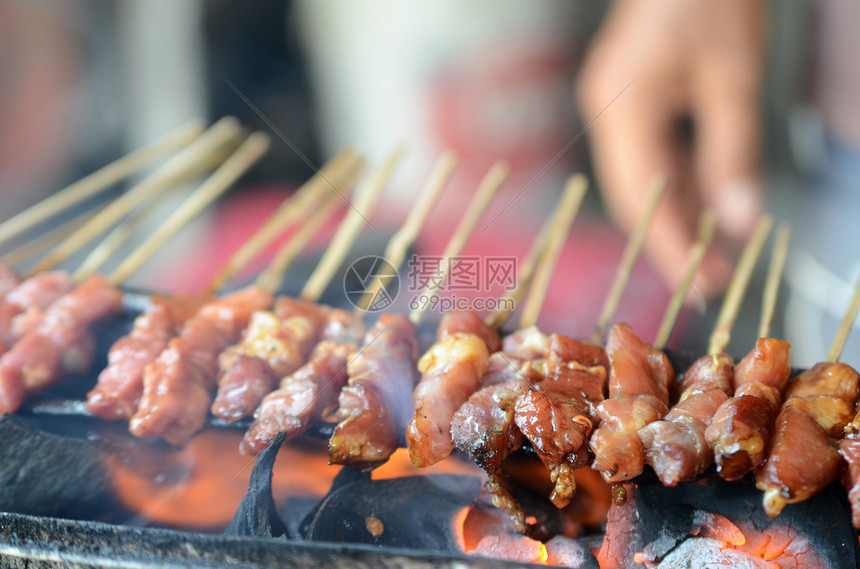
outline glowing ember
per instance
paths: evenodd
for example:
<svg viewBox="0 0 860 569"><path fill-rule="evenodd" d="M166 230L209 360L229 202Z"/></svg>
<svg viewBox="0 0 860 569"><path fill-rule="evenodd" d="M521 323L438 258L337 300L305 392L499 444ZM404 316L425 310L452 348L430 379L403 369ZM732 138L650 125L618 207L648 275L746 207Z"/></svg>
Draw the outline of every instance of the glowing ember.
<svg viewBox="0 0 860 569"><path fill-rule="evenodd" d="M116 496L123 505L147 524L199 531L221 532L228 525L246 491L253 462L237 451L242 434L211 430L200 433L183 449L176 450L154 445L137 445L109 466ZM292 496L323 497L340 468L328 466L326 450L285 445L279 452L274 469L272 485L274 498L277 504Z"/></svg>

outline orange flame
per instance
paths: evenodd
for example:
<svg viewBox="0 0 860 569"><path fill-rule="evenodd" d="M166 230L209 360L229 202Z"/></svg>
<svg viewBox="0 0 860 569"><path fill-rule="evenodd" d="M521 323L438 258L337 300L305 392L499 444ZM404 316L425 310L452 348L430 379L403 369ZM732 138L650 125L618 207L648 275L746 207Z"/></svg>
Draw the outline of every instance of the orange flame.
<svg viewBox="0 0 860 569"><path fill-rule="evenodd" d="M247 490L253 459L238 453L238 446L243 434L210 430L198 434L185 448L178 450L169 449L162 446L138 444L109 465L115 495L126 508L150 524L197 531L221 532L229 524ZM323 497L340 468L329 466L326 450L287 444L279 452L273 471L272 489L275 502L279 503L291 496Z"/></svg>

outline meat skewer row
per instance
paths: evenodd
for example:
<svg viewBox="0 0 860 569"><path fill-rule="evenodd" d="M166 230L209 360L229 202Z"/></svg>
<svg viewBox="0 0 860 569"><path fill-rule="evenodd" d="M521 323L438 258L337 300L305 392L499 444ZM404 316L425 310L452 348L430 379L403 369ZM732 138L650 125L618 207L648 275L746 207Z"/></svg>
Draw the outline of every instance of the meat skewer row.
<svg viewBox="0 0 860 569"><path fill-rule="evenodd" d="M155 362L147 366L144 373L144 390L139 409L130 423L130 431L137 436L162 438L176 445L184 445L192 435L203 426L217 386L218 355L239 340L253 313L268 309L273 300L272 292L255 285L204 306L196 316L184 325L182 334L171 341ZM355 218L364 218L388 175L396 157L396 153L386 163L370 184L366 185L358 195L356 209L351 210L338 230L338 234L324 255L312 277L318 276L334 247L340 246L339 237Z"/></svg>
<svg viewBox="0 0 860 569"><path fill-rule="evenodd" d="M588 441L600 419L596 412L605 397L607 371L609 363L602 349L598 350L598 357L591 361L582 357L589 346L565 339L564 346L557 336L555 345L558 349L548 352L547 359L550 364L546 379L523 393L516 402L515 422L550 472L550 476L555 485L549 500L559 509L567 506L576 488L573 469L589 464ZM605 327L615 313L641 249L642 244L666 185L664 176L658 176L649 192L645 209L627 243L615 277L606 299L592 339L595 344L600 341ZM540 287L533 287L529 296L544 295L548 282L548 277L542 291ZM531 317L528 303L523 315L526 322L537 316L538 310L533 310ZM556 263L544 265L543 272L547 273Z"/></svg>
<svg viewBox="0 0 860 569"><path fill-rule="evenodd" d="M550 340L535 326L528 326L508 335L501 344L501 350L490 354L487 363L487 371L480 379L479 387L456 412L452 418L450 430L452 443L489 474L486 488L496 506L507 512L517 530L524 533L528 530L525 513L501 482L500 465L508 454L522 445L524 438L514 422L513 413L514 404L519 395L530 383L540 380L540 375L530 362L543 356ZM542 257L550 239L554 238L555 222L551 217L543 226L522 265L517 286L506 298L513 300L519 299L530 283L532 273ZM511 312L501 307L486 320L495 335L495 327L501 326ZM446 325L445 319L454 317L447 314L441 325Z"/></svg>
<svg viewBox="0 0 860 569"><path fill-rule="evenodd" d="M849 366L838 361L860 308L860 284L858 284L851 302L834 339L827 360L801 373L794 381L790 382L774 428L774 433L766 463L756 474L756 486L764 492L763 507L768 515L777 516L787 504L802 501L820 491L837 478L841 462L839 452L848 463L849 498L856 521L857 515L857 494L852 476L856 471L856 445L857 420L852 421L859 396L860 375ZM839 440L844 435L848 436L839 449Z"/></svg>
<svg viewBox="0 0 860 569"><path fill-rule="evenodd" d="M300 367L296 366L286 374L274 375L275 381L267 385L268 393L258 390L260 406L255 414L255 420L240 444L240 450L245 453L258 453L283 430L291 438L303 432L331 406L333 394L337 394L345 382L347 358L356 348L364 328L361 320L342 311L327 311L342 331L332 330L328 325L323 333L323 342L316 346L308 361ZM402 153L402 149L398 148L360 191L356 209L351 210L340 226L329 247L303 289L301 296L310 305L322 292L343 260L361 228L362 224L385 185ZM311 347L313 338L307 338L305 345ZM325 316L327 308L318 314ZM243 378L236 374L236 382Z"/></svg>
<svg viewBox="0 0 860 569"><path fill-rule="evenodd" d="M572 491L572 480L565 463L566 455L579 454L576 447L581 446L581 433L564 413L573 409L572 401L579 402L579 392L570 395L571 388L577 392L581 386L558 381L563 366L561 360L571 360L578 355L604 362L605 356L601 347L590 347L588 355L581 353L583 345L558 335L547 337L534 325L547 290L552 271L585 192L585 179L573 176L568 183L556 213L549 219L534 242L523 266L529 276L535 263L534 282L521 282L510 298L516 298L530 284L530 291L520 324L522 328L505 338L501 351L490 355L487 371L481 379L479 387L457 410L451 422L451 439L457 447L489 474L486 487L495 505L506 511L518 531L525 533L528 529L524 511L502 482L501 463L512 452L521 446L526 432L534 438L533 445L550 470L559 490ZM547 431L533 412L544 403L549 403L556 432ZM552 493L559 504L565 499L560 491ZM490 322L499 323L500 312L490 316ZM528 401L521 403L527 390ZM602 386L597 389L599 398L602 394ZM565 419L569 424L557 424ZM531 389L540 384L540 389Z"/></svg>
<svg viewBox="0 0 860 569"><path fill-rule="evenodd" d="M616 482L611 486L612 503L609 510L605 537L600 552L595 554L602 566L605 562L608 566L620 566L628 563L636 549L631 548L629 528L634 526L638 521L636 509L626 504L628 499L628 490L635 487L627 483ZM690 252L688 265L683 278L668 305L654 345L661 349L667 344L679 313L693 279L706 252L713 235L715 220L712 212L704 211L699 221L699 235ZM620 419L632 422L633 417L625 414L612 417L613 421ZM641 401L640 406L648 412L647 401ZM619 422L617 430L623 432L623 426ZM631 465L624 465L629 469ZM637 449L637 453L643 452Z"/></svg>
<svg viewBox="0 0 860 569"><path fill-rule="evenodd" d="M513 402L526 386L519 365L543 356L549 339L534 326L529 325L508 337L501 353L497 334L491 326L482 322L476 314L470 313L471 325L467 335L450 334L454 319L467 319L465 314L450 313L444 317L439 329L439 341L422 359L424 376L415 391L416 415L406 434L413 464L427 465L447 456L456 445L491 475L496 473L499 464L509 452L521 444L522 436L513 421ZM526 262L527 273L531 273L532 263L553 263L555 259L544 255L552 240L556 242L558 251L586 191L581 177L574 183L568 185L556 214L548 220L532 247ZM501 324L498 312L490 317L489 321ZM453 398L450 393L452 384L458 388ZM518 288L525 288L527 282L520 282ZM426 405L431 412L422 411Z"/></svg>
<svg viewBox="0 0 860 569"><path fill-rule="evenodd" d="M776 303L778 288L787 255L789 234L788 227L784 225L778 233L765 290L759 338L754 348L735 368L732 384L734 395L719 407L705 433L705 438L714 455L717 472L728 481L738 480L749 472L757 469L764 460L770 443L773 426L781 405L783 392L791 375L790 360L790 346L788 342L767 337Z"/></svg>
<svg viewBox="0 0 860 569"><path fill-rule="evenodd" d="M108 365L99 376L97 384L88 395L86 409L91 413L107 420L129 419L136 413L143 390L143 377L145 367L156 359L171 339L179 335L185 322L195 315L205 303L212 299L212 294L206 293L198 296L154 297L144 312L136 319L130 333L117 341L108 352ZM287 198L279 210L280 214L291 213L296 217L314 205L312 198L322 193L328 188L326 179L341 183L344 177L344 168L355 166L350 152L338 156L322 168L320 172L295 193L291 198ZM236 260L236 254L225 264L238 272L253 256L243 254L242 259ZM223 278L225 273L221 271L216 278ZM251 238L256 239L262 228Z"/></svg>
<svg viewBox="0 0 860 569"><path fill-rule="evenodd" d="M527 530L523 511L501 483L500 464L527 437L548 469L555 486L550 499L559 507L565 507L575 489L573 469L588 462L587 440L594 423L594 405L603 399L608 361L602 347L577 342L559 335L548 338L534 326L564 239L585 189L584 179L575 176L569 182L565 193L566 199L535 242L536 248L546 233L552 236L552 241L543 253L521 320L521 330L505 339L504 353L493 354L490 359L490 370L481 381L482 386L456 413L451 427L452 437L458 447L489 473L487 487L496 505L506 510L517 528L523 532ZM657 187L649 200L655 204L662 188ZM635 255L627 255L624 265L635 262ZM607 303L617 303L617 293L607 298ZM643 219L639 225L647 227L648 219Z"/></svg>
<svg viewBox="0 0 860 569"><path fill-rule="evenodd" d="M84 281L81 285L53 303L43 314L37 310L29 325L32 329L21 338L0 360L0 383L5 413L16 410L27 394L41 390L57 380L62 373L82 372L89 368L93 354L93 341L86 329L89 324L119 311L121 307L122 294L115 286L116 281L78 272L75 277ZM205 159L211 161L211 153L221 148L225 142L233 137L233 125L228 122L215 127L201 138L206 144L193 145L181 156L188 161L187 167L195 173ZM184 162L174 161L147 185L138 186L138 192L141 188L156 191L163 184L171 183L175 177L187 176L188 172L183 169ZM122 197L103 210L119 216L140 201L142 194L137 192L135 200L122 201ZM86 243L91 239L91 232L100 228L88 222L64 246L69 242ZM258 157L261 153L254 143L250 148L244 145L237 154L244 158L254 154ZM191 197L195 199L212 191L213 187L206 188L205 184ZM56 250L47 257L60 260Z"/></svg>
<svg viewBox="0 0 860 569"><path fill-rule="evenodd" d="M294 372L304 364L319 338L328 316L328 308L317 305L315 296L301 299L279 297L273 311L255 311L240 341L219 354L218 390L211 408L212 415L229 422L234 422L255 412L265 396L277 388L281 380ZM272 291L279 289L281 276L295 257L292 253L302 250L343 201L338 192L332 192L322 205L283 248L257 280L257 285Z"/></svg>
<svg viewBox="0 0 860 569"><path fill-rule="evenodd" d="M416 364L418 348L414 324L404 315L385 314L368 330L361 348L351 359L347 366L349 382L340 392L336 416L337 424L329 442L329 458L331 463L353 465L361 469L373 468L385 462L400 445L402 431L412 413L410 393L418 379Z"/></svg>
<svg viewBox="0 0 860 569"><path fill-rule="evenodd" d="M245 434L240 444L240 452L247 454L257 454L267 447L280 432L285 432L288 440L300 435L337 404L337 397L347 380L347 366L350 361L350 356L358 350L365 328L361 319L343 310L330 308L320 341L313 350L307 362L293 373L281 379L279 387L264 397L255 414L254 421Z"/></svg>
<svg viewBox="0 0 860 569"><path fill-rule="evenodd" d="M703 472L714 462L713 452L705 439L705 432L717 411L733 394L734 362L724 351L730 341L730 333L751 276L773 224L771 219L765 215L758 223L743 253L728 289L709 347L709 353L695 362L681 380L679 401L662 420L654 421L639 429L638 433L645 451L646 462L653 468L661 482L666 486L674 486Z"/></svg>
<svg viewBox="0 0 860 569"><path fill-rule="evenodd" d="M431 409L437 401L427 402L427 409L421 410L425 403L417 393L423 389L428 396L428 389L438 388L438 384L424 381L422 386L415 387L419 376L401 370L411 356L417 360L417 353L410 354L403 338L409 336L417 352L414 326L422 317L425 306L414 310L408 319L401 317L387 319L387 325L376 331L381 335L372 345L365 345L349 366L349 384L341 391L337 416L338 423L329 444L329 458L332 463L354 465L371 468L385 461L398 448L401 435L406 430L407 446L412 450L414 442L410 438L413 433L410 420L411 415L433 416ZM493 196L506 178L508 169L502 162L493 165L485 176L443 253L444 260L458 255ZM472 335L473 344L478 347L478 365L485 364L487 351L480 336ZM388 369L382 368L381 373L390 375L372 376L373 365L366 352L381 359L380 366L388 361ZM360 433L361 426L372 421L375 416L380 424L370 436ZM440 452L432 447L434 440L421 441L422 447L434 452ZM422 359L419 369L432 364L431 356ZM442 274L436 274L435 283L443 279L447 267L443 265ZM469 328L468 332L488 333ZM428 296L433 293L433 289L423 292ZM450 419L450 415L445 431L446 437ZM411 459L416 461L410 450Z"/></svg>
<svg viewBox="0 0 860 569"><path fill-rule="evenodd" d="M626 494L620 484L640 474L645 466L644 447L638 433L639 429L663 417L668 411L668 388L674 377L674 371L666 357L660 350L668 340L683 299L713 234L713 217L708 211L701 216L698 239L692 248L685 277L668 305L658 336L657 350L637 338L627 325L616 325L610 332L606 347L609 358L609 397L597 406L596 413L601 422L591 437L591 447L595 457L592 467L600 473L604 480L613 484L613 496L617 504L623 504Z"/></svg>
<svg viewBox="0 0 860 569"><path fill-rule="evenodd" d="M264 398L256 413L254 422L247 432L240 446L241 452L256 454L268 445L279 432L285 432L290 439L303 433L329 409L335 407L340 392L347 380L347 367L350 355L358 350L364 329L359 310L351 316L342 311L336 310L329 317L342 324L336 327L327 326L323 334L322 342L315 348L308 362L296 372L281 379L279 387ZM401 264L406 251L415 239L433 204L448 180L454 165L454 158L449 152L442 156L427 185L403 227L393 236L385 252L385 258L397 268ZM385 283L379 282L368 287L368 293L377 294L376 285L384 288ZM374 297L362 299L358 306L370 306ZM312 289L308 294L315 294Z"/></svg>

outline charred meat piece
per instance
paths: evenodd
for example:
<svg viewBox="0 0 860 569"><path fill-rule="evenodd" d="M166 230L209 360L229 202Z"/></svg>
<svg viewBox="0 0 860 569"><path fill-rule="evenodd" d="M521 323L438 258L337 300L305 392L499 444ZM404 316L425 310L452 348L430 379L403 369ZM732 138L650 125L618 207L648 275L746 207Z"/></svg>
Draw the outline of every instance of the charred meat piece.
<svg viewBox="0 0 860 569"><path fill-rule="evenodd" d="M206 301L206 297L186 296L166 297L155 295L151 300L145 312L136 318L130 333L116 341L109 350L107 367L100 373L96 386L87 395L86 408L88 412L107 420L128 420L136 413L143 390L144 369L158 357L172 338L179 334L183 325Z"/></svg>
<svg viewBox="0 0 860 569"><path fill-rule="evenodd" d="M405 315L382 315L366 335L362 347L348 364L349 384L341 390L336 417L339 421L329 442L329 458L332 463L353 465L363 469L372 468L386 461L399 446L403 431L412 413L411 393L418 378L415 367L417 356L416 329Z"/></svg>
<svg viewBox="0 0 860 569"><path fill-rule="evenodd" d="M844 363L818 363L798 376L787 388L785 400L777 417L772 442L767 460L756 476L757 487L764 492L763 506L769 516L778 515L787 504L805 500L835 480L838 474L840 459L836 449L837 441L852 418L858 397L858 384L860 377L854 369Z"/></svg>
<svg viewBox="0 0 860 569"><path fill-rule="evenodd" d="M415 412L406 432L407 445L412 463L420 467L429 466L447 457L455 447L451 437L451 425L455 413L478 388L488 368L490 350L499 347L498 334L472 311L461 311L446 314L438 330L437 341L420 359L418 366L422 376L412 395Z"/></svg>
<svg viewBox="0 0 860 569"><path fill-rule="evenodd" d="M669 386L674 378L674 371L665 354L639 339L627 324L617 324L609 332L606 351L609 359L609 398L599 404L596 411L601 423L593 433L591 441L595 459L592 467L600 472L606 482L619 482L631 479L642 472L645 460L644 448L637 432L647 424L661 419L668 410Z"/></svg>
<svg viewBox="0 0 860 569"><path fill-rule="evenodd" d="M255 312L239 343L228 348L219 355L219 382L217 394L211 410L216 417L231 422L253 414L265 396L278 386L281 379L295 371L304 364L317 339L326 319L326 308L302 300L282 297L277 299L273 312L265 311Z"/></svg>
<svg viewBox="0 0 860 569"><path fill-rule="evenodd" d="M483 387L472 395L455 413L451 425L451 437L456 447L467 455L480 467L489 473L497 472L502 461L523 443L523 436L514 421L514 413L516 402L522 392L530 387L529 381L522 379Z"/></svg>
<svg viewBox="0 0 860 569"><path fill-rule="evenodd" d="M64 373L80 373L88 369L92 360L93 341L86 327L98 320L121 311L122 293L100 275L93 275L72 291L53 303L39 326L16 343L14 347L0 358L0 414L17 410L26 394L41 390L54 382Z"/></svg>
<svg viewBox="0 0 860 569"><path fill-rule="evenodd" d="M651 465L664 485L674 486L703 472L713 463L713 454L705 439L705 432L718 408L730 398L734 371L732 358L725 354L705 356L696 361L681 380L682 393L679 401L662 420L653 422L640 429L638 433L645 450L646 462Z"/></svg>
<svg viewBox="0 0 860 569"><path fill-rule="evenodd" d="M336 405L339 393L347 380L347 367L351 355L355 353L364 331L362 320L340 309L330 309L323 331L322 340L314 349L307 363L293 373L282 378L278 388L264 397L255 415L254 421L240 444L240 451L247 454L257 454L273 441L279 432L287 432L287 440L302 434L328 410Z"/></svg>
<svg viewBox="0 0 860 569"><path fill-rule="evenodd" d="M208 412L217 380L217 358L220 352L237 341L255 311L268 309L274 299L271 294L257 287L247 287L205 304L196 315L184 324L181 334L171 340L155 361L149 364L144 370L144 389L138 409L130 423L130 430L135 436L147 438L162 438L177 446L183 445L202 427Z"/></svg>
<svg viewBox="0 0 860 569"><path fill-rule="evenodd" d="M747 473L757 468L764 461L773 431L773 426L782 401L782 394L790 377L790 343L781 340L760 338L751 352L735 367L734 380L735 391L733 397L721 405L705 432L705 438L713 452L717 471L723 478L730 481L739 480Z"/></svg>

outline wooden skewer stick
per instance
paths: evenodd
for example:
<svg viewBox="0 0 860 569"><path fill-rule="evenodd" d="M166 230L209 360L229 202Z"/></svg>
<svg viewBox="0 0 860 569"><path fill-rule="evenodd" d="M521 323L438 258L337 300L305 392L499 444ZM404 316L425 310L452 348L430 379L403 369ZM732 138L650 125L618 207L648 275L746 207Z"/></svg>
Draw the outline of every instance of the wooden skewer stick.
<svg viewBox="0 0 860 569"><path fill-rule="evenodd" d="M659 350L663 350L669 341L681 309L686 298L693 279L708 248L713 236L715 224L715 215L709 211L705 211L700 218L699 223L698 237L691 250L689 263L683 279L671 299L658 332L654 347Z"/></svg>
<svg viewBox="0 0 860 569"><path fill-rule="evenodd" d="M53 229L9 252L0 259L0 262L9 266L13 266L39 254L48 249L55 246L71 235L83 226L93 214L93 212L87 211Z"/></svg>
<svg viewBox="0 0 860 569"><path fill-rule="evenodd" d="M77 232L57 247L31 269L30 275L52 268L79 249L90 242L132 210L164 189L178 181L186 178L188 171L203 168L211 163L211 157L225 145L230 143L240 134L240 126L234 118L228 117L220 120L205 133L167 163L134 187L113 201L101 211L95 215Z"/></svg>
<svg viewBox="0 0 860 569"><path fill-rule="evenodd" d="M404 152L404 147L397 147L381 167L363 183L359 190L355 201L338 228L329 246L303 288L300 295L302 299L315 301L320 297L345 258L364 224L368 223L367 218L373 206L381 194L395 167Z"/></svg>
<svg viewBox="0 0 860 569"><path fill-rule="evenodd" d="M425 222L443 190L446 186L457 164L456 154L448 150L440 156L427 182L402 227L391 237L384 253L384 258L396 271L400 269L410 246L415 242ZM368 287L366 292L360 300L356 313L365 311L362 307L370 307L381 291L385 289L393 275L376 276Z"/></svg>
<svg viewBox="0 0 860 569"><path fill-rule="evenodd" d="M72 275L74 282L80 283L99 269L127 240L142 224L156 208L157 203L150 203L147 207L135 212L122 222L114 227L101 242L97 244L82 262Z"/></svg>
<svg viewBox="0 0 860 569"><path fill-rule="evenodd" d="M778 229L776 236L770 265L764 288L762 313L758 335L761 339L769 336L776 307L779 289L787 259L790 240L790 226L783 224Z"/></svg>
<svg viewBox="0 0 860 569"><path fill-rule="evenodd" d="M271 143L270 137L262 132L256 132L248 137L233 154L182 203L172 213L158 228L125 259L108 278L113 283L123 282L183 227L229 188L268 151Z"/></svg>
<svg viewBox="0 0 860 569"><path fill-rule="evenodd" d="M730 341L731 330L737 316L753 272L773 225L773 220L768 214L760 218L750 239L744 249L726 293L715 327L710 339L708 354L714 356L724 352Z"/></svg>
<svg viewBox="0 0 860 569"><path fill-rule="evenodd" d="M835 336L828 355L827 362L834 363L839 360L855 321L860 307L860 281L858 280L852 300L846 313Z"/></svg>
<svg viewBox="0 0 860 569"><path fill-rule="evenodd" d="M549 239L535 272L524 307L520 324L522 328L536 325L554 271L568 236L570 228L580 208L588 187L588 180L583 174L577 174L568 179L560 204L556 213L553 217L552 227L549 232Z"/></svg>
<svg viewBox="0 0 860 569"><path fill-rule="evenodd" d="M656 211L659 201L663 194L667 184L666 177L660 173L653 182L643 212L632 233L625 248L614 279L609 290L591 340L596 343L601 341L608 325L615 313L628 283L634 266L639 256L648 229Z"/></svg>
<svg viewBox="0 0 860 569"><path fill-rule="evenodd" d="M150 145L132 152L122 157L14 216L0 225L0 243L4 243L49 218L109 188L142 167L172 153L199 136L203 129L201 121L194 121L182 127Z"/></svg>
<svg viewBox="0 0 860 569"><path fill-rule="evenodd" d="M233 276L250 262L259 252L287 229L295 222L305 217L332 187L340 187L346 178L350 177L362 167L363 161L354 149L347 148L334 157L294 193L283 201L278 208L264 223L228 260L219 272L213 278L206 290L208 294L213 294L225 285Z"/></svg>
<svg viewBox="0 0 860 569"><path fill-rule="evenodd" d="M343 202L343 195L331 190L329 195L304 224L283 244L267 267L257 278L255 284L259 287L270 292L275 293L280 290L284 275L291 264L307 246L311 239L315 236ZM344 184L344 196L357 180L361 170L353 170L351 178Z"/></svg>
<svg viewBox="0 0 860 569"><path fill-rule="evenodd" d="M114 253L120 249L130 236L134 234L142 224L159 206L158 201L153 201L140 211L132 214L116 226L87 256L72 276L79 283L98 270ZM220 167L232 153L234 149L223 148L211 156L211 168ZM180 186L190 183L199 175L198 169L185 171L184 176L175 180L173 185ZM193 214L177 223L177 230L183 226L197 214ZM141 263L150 257L155 252L153 249L152 253L144 254ZM130 272L134 272L138 267L134 265ZM202 185L199 190L206 191ZM149 239L154 238L156 234L152 234ZM125 264L131 263L127 258ZM164 242L169 238L165 237ZM166 221L170 223L170 218Z"/></svg>
<svg viewBox="0 0 860 569"><path fill-rule="evenodd" d="M456 228L442 255L441 265L430 282L421 293L422 297L428 298L437 293L448 272L450 260L461 252L472 232L495 194L507 177L509 172L509 167L505 161L498 161L492 165L490 169L483 179L465 214ZM430 303L424 302L411 312L409 318L413 323L418 324L429 307Z"/></svg>
<svg viewBox="0 0 860 569"><path fill-rule="evenodd" d="M501 327L522 299L528 289L537 265L542 258L551 234L554 216L550 216L546 219L523 261L519 266L517 272L517 281L514 289L506 294L500 301L498 309L484 320L489 325L496 328Z"/></svg>

